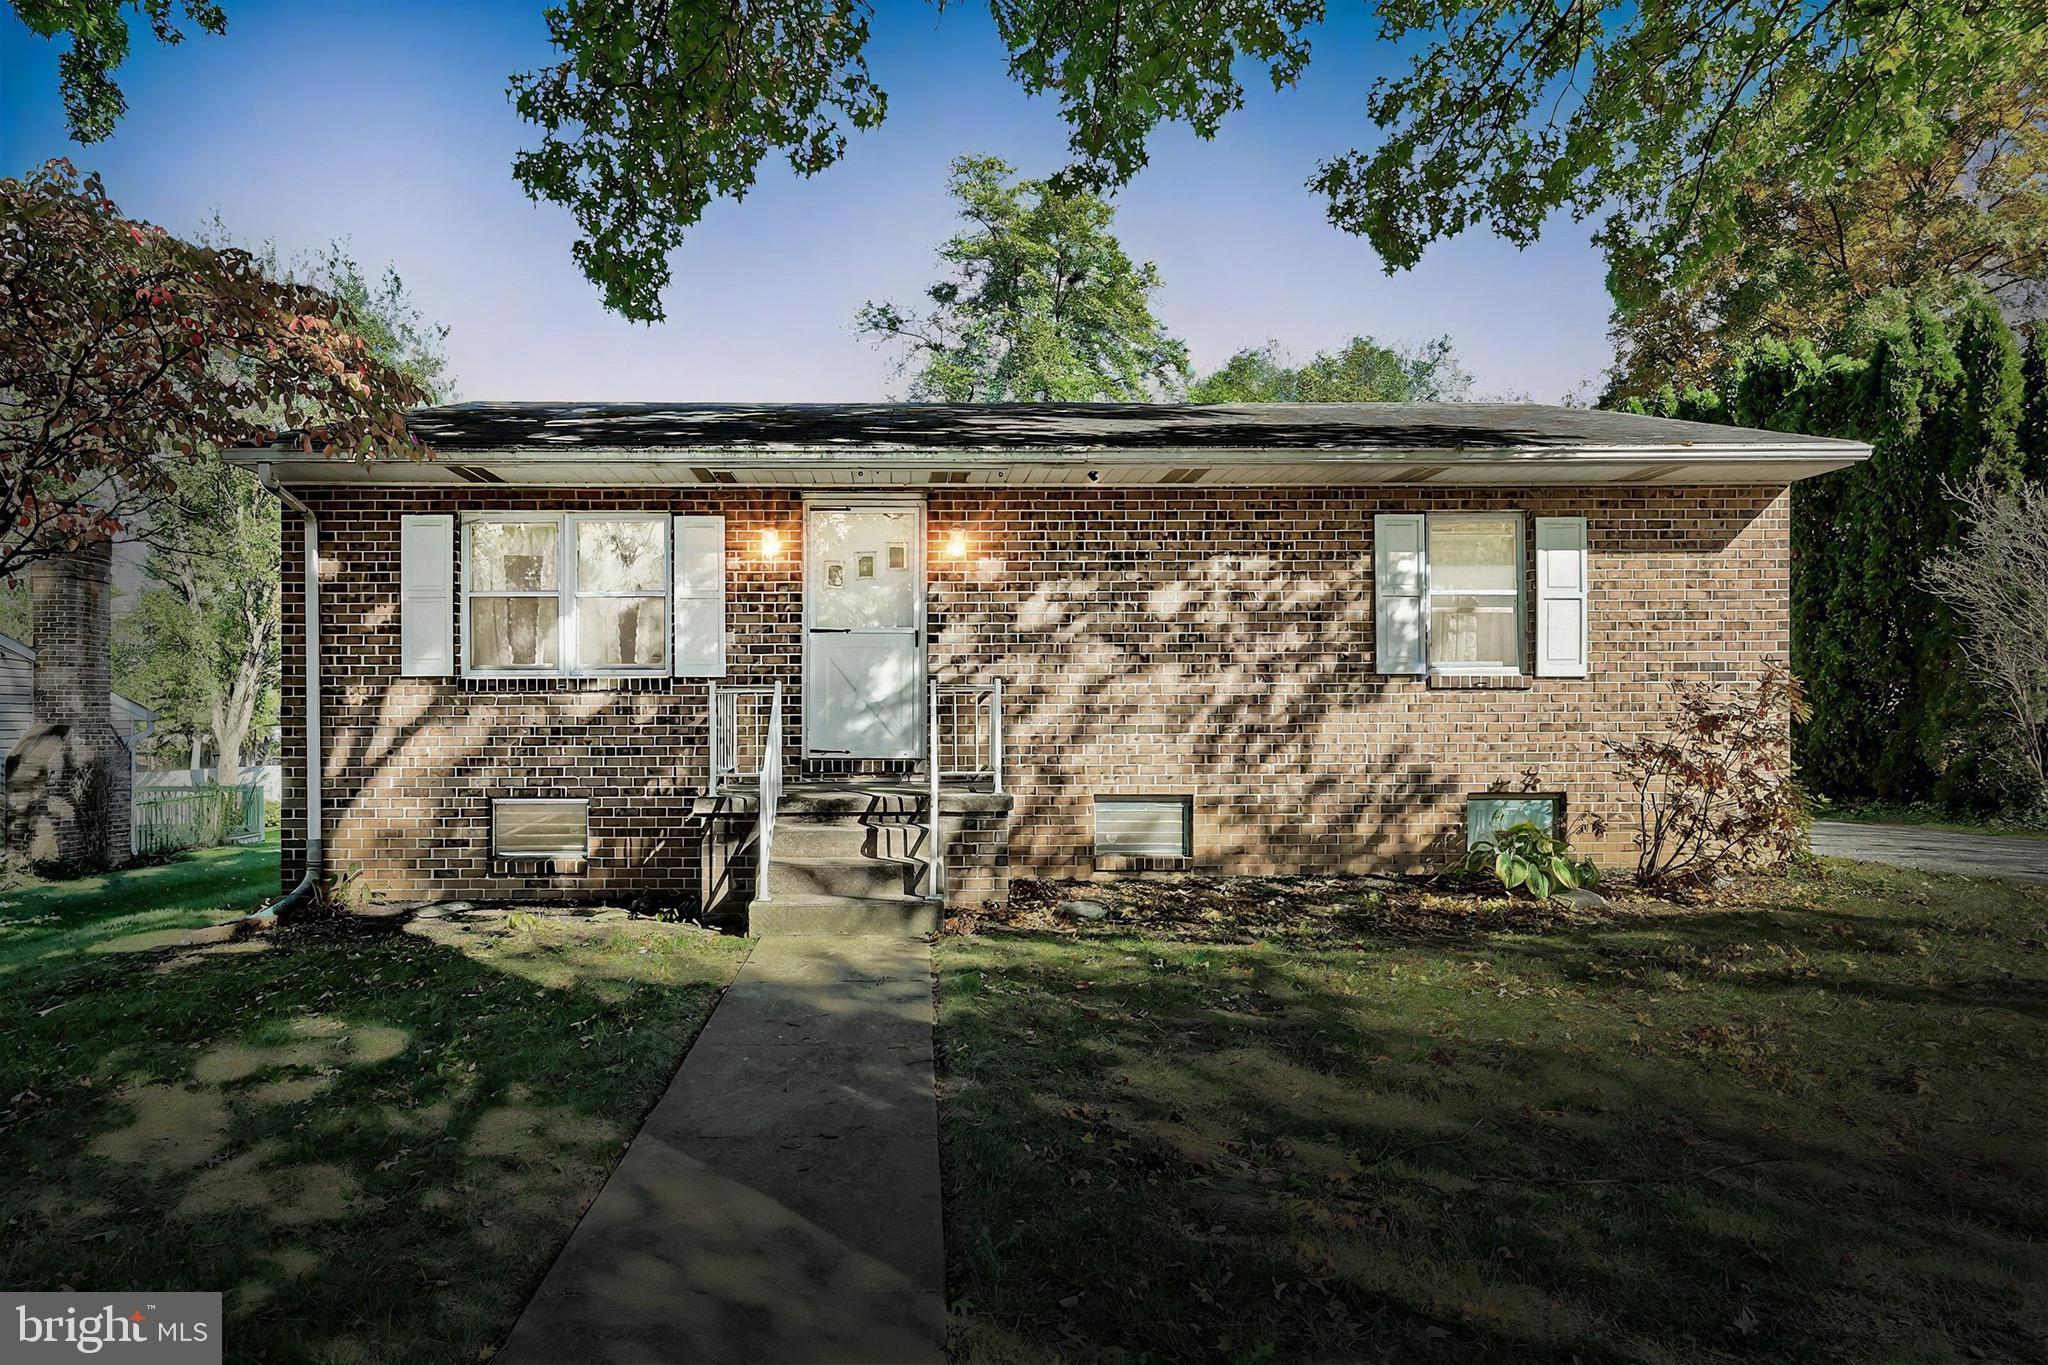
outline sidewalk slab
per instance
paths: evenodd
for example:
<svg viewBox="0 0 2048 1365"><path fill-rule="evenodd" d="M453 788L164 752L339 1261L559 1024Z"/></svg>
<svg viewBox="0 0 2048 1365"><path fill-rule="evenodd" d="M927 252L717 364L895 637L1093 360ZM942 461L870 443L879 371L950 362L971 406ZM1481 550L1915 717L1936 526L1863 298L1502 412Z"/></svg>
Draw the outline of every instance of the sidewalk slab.
<svg viewBox="0 0 2048 1365"><path fill-rule="evenodd" d="M930 947L901 939L786 939L757 946L606 1185L574 1232L495 1360L513 1365L551 1365L569 1359L620 1365L873 1361L916 1363L944 1361L944 1261L934 1082Z"/></svg>

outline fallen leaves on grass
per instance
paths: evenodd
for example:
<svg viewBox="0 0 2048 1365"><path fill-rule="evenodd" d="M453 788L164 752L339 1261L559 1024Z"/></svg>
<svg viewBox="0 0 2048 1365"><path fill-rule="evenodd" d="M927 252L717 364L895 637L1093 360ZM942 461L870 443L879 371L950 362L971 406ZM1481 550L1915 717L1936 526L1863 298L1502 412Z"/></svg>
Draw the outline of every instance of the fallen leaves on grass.
<svg viewBox="0 0 2048 1365"><path fill-rule="evenodd" d="M996 929L1103 935L1160 934L1180 941L1238 943L1275 939L1309 943L1339 943L1369 938L1439 939L1481 932L1543 932L1599 923L1632 913L1628 905L1597 912L1563 904L1470 893L1437 879L1366 876L1267 877L1186 875L1170 879L1133 879L1098 882L1018 880L1012 883L1005 908L947 920L948 932L967 933ZM1107 908L1104 920L1079 921L1063 908L1081 901Z"/></svg>

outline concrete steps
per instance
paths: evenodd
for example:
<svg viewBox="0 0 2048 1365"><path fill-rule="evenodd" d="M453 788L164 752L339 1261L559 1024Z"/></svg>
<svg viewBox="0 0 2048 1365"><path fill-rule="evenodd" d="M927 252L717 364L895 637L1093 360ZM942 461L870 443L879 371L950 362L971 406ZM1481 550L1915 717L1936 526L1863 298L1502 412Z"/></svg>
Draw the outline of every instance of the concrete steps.
<svg viewBox="0 0 2048 1365"><path fill-rule="evenodd" d="M860 856L784 856L778 838L774 859L766 878L765 898L787 895L832 895L868 898L915 894L925 873L924 862Z"/></svg>
<svg viewBox="0 0 2048 1365"><path fill-rule="evenodd" d="M771 865L761 871L758 897L749 905L748 932L755 936L798 935L864 935L921 936L938 931L940 905L921 896L927 871L923 850L928 837L923 797L908 790L849 786L818 786L787 792L777 813Z"/></svg>
<svg viewBox="0 0 2048 1365"><path fill-rule="evenodd" d="M748 933L756 938L789 935L818 936L871 936L920 937L936 933L941 920L938 902L907 896L870 898L832 895L779 895L753 902L749 908Z"/></svg>

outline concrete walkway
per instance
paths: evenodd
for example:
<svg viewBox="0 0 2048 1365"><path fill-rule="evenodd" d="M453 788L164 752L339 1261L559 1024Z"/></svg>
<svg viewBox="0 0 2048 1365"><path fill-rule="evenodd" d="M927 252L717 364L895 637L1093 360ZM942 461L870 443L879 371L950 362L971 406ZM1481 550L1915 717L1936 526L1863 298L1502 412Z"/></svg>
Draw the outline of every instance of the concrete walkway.
<svg viewBox="0 0 2048 1365"><path fill-rule="evenodd" d="M791 1365L800 1362L938 1362L944 1361L944 1273L934 1076L930 947L915 940L875 938L769 938L756 947L604 1189L577 1227L495 1361L512 1365L560 1365L565 1362Z"/></svg>
<svg viewBox="0 0 2048 1365"><path fill-rule="evenodd" d="M1812 848L1817 854L1961 875L2002 877L2048 884L2048 839L1958 832L1913 826L1830 821L1816 821L1812 828Z"/></svg>

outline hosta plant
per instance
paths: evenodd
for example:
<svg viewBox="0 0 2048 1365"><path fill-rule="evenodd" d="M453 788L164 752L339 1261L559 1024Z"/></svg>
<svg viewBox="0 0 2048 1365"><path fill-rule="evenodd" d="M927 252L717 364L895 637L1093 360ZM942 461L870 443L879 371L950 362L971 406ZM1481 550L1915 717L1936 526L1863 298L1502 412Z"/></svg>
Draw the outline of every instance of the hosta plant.
<svg viewBox="0 0 2048 1365"><path fill-rule="evenodd" d="M1522 891L1541 901L1556 891L1596 886L1599 873L1591 861L1577 855L1563 835L1550 833L1533 823L1524 822L1496 830L1490 840L1474 845L1465 856L1464 870L1470 875L1494 877L1507 892Z"/></svg>

